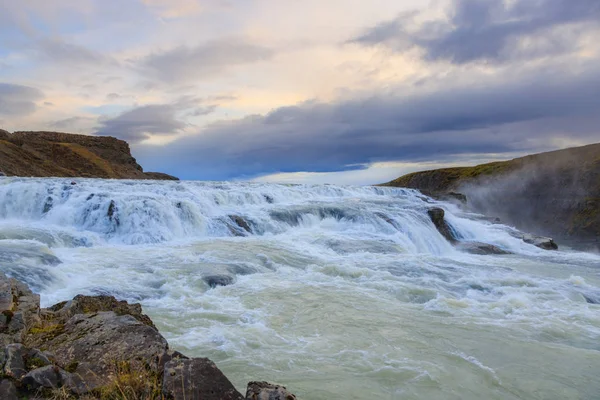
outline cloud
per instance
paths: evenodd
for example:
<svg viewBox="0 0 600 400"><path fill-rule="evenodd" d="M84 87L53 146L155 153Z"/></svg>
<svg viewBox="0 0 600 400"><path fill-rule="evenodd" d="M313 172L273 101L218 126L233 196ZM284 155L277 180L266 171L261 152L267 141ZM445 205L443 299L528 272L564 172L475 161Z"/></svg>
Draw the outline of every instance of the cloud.
<svg viewBox="0 0 600 400"><path fill-rule="evenodd" d="M70 66L86 65L91 66L98 66L117 65L116 61L110 57L98 52L76 44L71 43L59 38L44 38L37 41L34 46L37 55L44 60L59 63L66 64Z"/></svg>
<svg viewBox="0 0 600 400"><path fill-rule="evenodd" d="M152 135L167 135L177 133L188 125L179 119L177 114L179 110L173 104L158 104L141 106L125 112L113 118L100 118L100 127L96 133L97 135L110 136L114 136L130 142L138 142L146 139Z"/></svg>
<svg viewBox="0 0 600 400"><path fill-rule="evenodd" d="M221 39L192 47L182 46L163 52L152 54L144 58L141 62L142 69L161 81L169 83L190 80L200 80L209 78L219 74L233 67L270 59L274 54L273 50L260 45L251 43L244 39Z"/></svg>
<svg viewBox="0 0 600 400"><path fill-rule="evenodd" d="M373 162L399 160L413 161L442 160L461 154L505 153L543 150L555 147L554 140L565 136L590 141L598 132L590 128L600 121L596 113L600 106L600 68L595 64L571 74L565 74L562 70L543 73L536 71L516 77L480 77L477 84L441 87L436 90L412 95L403 87L397 87L392 94L352 98L334 103L309 102L295 106L279 108L265 115L256 115L237 120L220 122L207 127L194 136L186 136L158 150L143 146L138 147L140 158L154 169L165 170L187 178L214 179L227 179L296 171L325 172L360 169Z"/></svg>
<svg viewBox="0 0 600 400"><path fill-rule="evenodd" d="M7 83L0 83L0 115L11 116L19 116L31 114L37 109L36 101L43 99L44 95L40 90L31 87Z"/></svg>
<svg viewBox="0 0 600 400"><path fill-rule="evenodd" d="M597 29L600 25L600 2L596 0L514 0L509 2L494 0L453 0L444 18L418 23L416 19L422 15L415 13L405 13L393 20L381 23L349 41L367 46L382 45L399 52L404 52L414 47L422 49L427 60L445 60L460 64L476 61L488 61L503 62L513 59L536 58L541 56L576 51L579 37L590 29Z"/></svg>
<svg viewBox="0 0 600 400"><path fill-rule="evenodd" d="M95 119L90 117L85 117L75 116L50 123L50 128L68 131L78 130L80 127L89 125Z"/></svg>
<svg viewBox="0 0 600 400"><path fill-rule="evenodd" d="M199 107L190 112L188 115L189 116L197 117L204 116L214 113L218 107L218 105L214 104L203 107Z"/></svg>
<svg viewBox="0 0 600 400"><path fill-rule="evenodd" d="M164 18L175 18L188 16L199 12L202 8L200 2L197 0L142 0L142 3L150 7L160 16Z"/></svg>

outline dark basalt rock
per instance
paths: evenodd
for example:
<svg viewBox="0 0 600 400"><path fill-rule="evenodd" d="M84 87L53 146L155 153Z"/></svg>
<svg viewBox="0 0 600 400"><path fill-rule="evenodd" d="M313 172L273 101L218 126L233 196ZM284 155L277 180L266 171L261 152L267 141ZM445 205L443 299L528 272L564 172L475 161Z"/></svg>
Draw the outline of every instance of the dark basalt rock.
<svg viewBox="0 0 600 400"><path fill-rule="evenodd" d="M29 288L24 284L14 279L9 279L5 275L0 273L0 345L5 345L22 342L27 327L37 323L40 321L39 295L33 294Z"/></svg>
<svg viewBox="0 0 600 400"><path fill-rule="evenodd" d="M230 285L234 283L234 277L227 275L209 275L211 276L207 276L203 277L203 280L212 288L214 288L218 286L226 286Z"/></svg>
<svg viewBox="0 0 600 400"><path fill-rule="evenodd" d="M16 387L15 387L14 383L7 379L5 379L0 382L0 399L5 400L18 400Z"/></svg>
<svg viewBox="0 0 600 400"><path fill-rule="evenodd" d="M11 344L6 347L5 352L5 356L6 358L3 371L4 375L12 378L17 380L22 378L26 373L25 362L24 358L26 351L23 345L19 344Z"/></svg>
<svg viewBox="0 0 600 400"><path fill-rule="evenodd" d="M383 220L387 223L395 228L395 229L400 230L400 227L397 222L387 215L381 212L375 212L374 214L378 217Z"/></svg>
<svg viewBox="0 0 600 400"><path fill-rule="evenodd" d="M263 194L263 196L267 202L267 203L272 204L274 203L274 200L272 196L265 194Z"/></svg>
<svg viewBox="0 0 600 400"><path fill-rule="evenodd" d="M58 388L61 383L60 369L57 367L52 365L48 365L43 367L33 370L24 376L21 381L29 390L35 390L43 388L51 389Z"/></svg>
<svg viewBox="0 0 600 400"><path fill-rule="evenodd" d="M246 400L297 400L296 396L288 391L285 386L274 385L267 382L250 382L248 385L246 395Z"/></svg>
<svg viewBox="0 0 600 400"><path fill-rule="evenodd" d="M244 400L244 398L216 366L212 361L206 358L196 358L192 359L178 359L168 362L165 366L163 378L163 395L167 398L171 398L175 400L191 399L214 400Z"/></svg>
<svg viewBox="0 0 600 400"><path fill-rule="evenodd" d="M24 284L0 274L0 307L5 311L0 319L0 337L3 341L17 339L24 343L12 343L0 348L0 370L3 379L0 383L0 400L13 400L21 398L51 399L57 390L77 398L95 398L101 394L107 398L121 398L126 390L128 398L148 398L162 392L166 399L240 400L244 399L212 361L204 358L189 359L183 354L169 350L167 343L138 305L116 300L113 296L77 296L72 300L39 310L39 296L33 294ZM253 399L276 399L295 400L283 387L253 382L251 393L257 394ZM11 326L17 320L21 329L16 336L10 332ZM133 380L125 389L118 385L128 385Z"/></svg>
<svg viewBox="0 0 600 400"><path fill-rule="evenodd" d="M43 209L43 214L46 214L52 209L53 205L53 198L49 196L46 200Z"/></svg>
<svg viewBox="0 0 600 400"><path fill-rule="evenodd" d="M430 208L427 212L431 220L441 235L447 240L452 243L456 243L458 239L448 223L445 220L445 211L440 208Z"/></svg>
<svg viewBox="0 0 600 400"><path fill-rule="evenodd" d="M120 221L118 217L118 209L114 200L111 200L107 211L107 216L111 222L113 222L118 226L120 225Z"/></svg>
<svg viewBox="0 0 600 400"><path fill-rule="evenodd" d="M118 316L114 311L85 314L78 314L72 317L62 326L58 324L50 325L51 335L38 335L38 340L34 337L29 340L39 344L40 348L52 352L55 356L57 365L65 369L74 369L69 367L77 363L73 372L85 381L89 391L109 383L108 377L111 366L120 361L136 361L148 363L150 367L157 369L157 360L168 348L167 342L155 328L144 324L130 315Z"/></svg>
<svg viewBox="0 0 600 400"><path fill-rule="evenodd" d="M557 250L558 246L552 238L544 237L531 234L523 234L522 239L525 243L531 244L542 249L547 250Z"/></svg>
<svg viewBox="0 0 600 400"><path fill-rule="evenodd" d="M496 246L490 244L479 242L459 242L455 244L456 248L460 250L471 254L482 255L502 255L511 254L511 253Z"/></svg>
<svg viewBox="0 0 600 400"><path fill-rule="evenodd" d="M113 311L117 316L129 315L144 324L155 328L153 322L147 315L143 314L141 305L138 303L130 304L125 301L118 301L115 297L106 295L90 296L78 295L70 301L59 303L48 309L53 311L65 321L72 316L79 314L84 314L95 313L103 311Z"/></svg>
<svg viewBox="0 0 600 400"><path fill-rule="evenodd" d="M238 227L242 229L246 232L248 233L252 233L252 230L250 225L243 217L236 215L229 215L229 217Z"/></svg>

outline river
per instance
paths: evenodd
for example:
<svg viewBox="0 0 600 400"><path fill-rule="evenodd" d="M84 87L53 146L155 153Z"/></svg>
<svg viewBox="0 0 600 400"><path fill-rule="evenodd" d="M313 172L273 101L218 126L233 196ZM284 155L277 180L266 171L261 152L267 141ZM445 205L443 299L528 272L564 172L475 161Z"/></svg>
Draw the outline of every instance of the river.
<svg viewBox="0 0 600 400"><path fill-rule="evenodd" d="M302 399L597 399L600 394L600 304L600 268L600 255L563 249L545 252L512 236L513 229L405 189L319 185L282 185L245 182L240 183L129 181L85 179L49 179L1 178L0 183L0 271L28 282L42 297L43 307L71 298L77 294L109 294L131 302L140 302L173 348L188 355L210 357L242 392L249 380L266 380L284 384ZM447 221L463 239L490 243L513 253L508 255L471 255L456 250L437 231L426 213L433 206L445 208Z"/></svg>

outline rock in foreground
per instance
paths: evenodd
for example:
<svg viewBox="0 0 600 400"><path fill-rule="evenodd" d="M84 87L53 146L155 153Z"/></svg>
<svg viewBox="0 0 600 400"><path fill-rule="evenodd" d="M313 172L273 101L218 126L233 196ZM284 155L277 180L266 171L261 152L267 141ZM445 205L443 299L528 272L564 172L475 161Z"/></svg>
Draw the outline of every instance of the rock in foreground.
<svg viewBox="0 0 600 400"><path fill-rule="evenodd" d="M296 396L291 393L287 391L286 387L275 385L265 382L249 382L246 395L246 400L296 400Z"/></svg>
<svg viewBox="0 0 600 400"><path fill-rule="evenodd" d="M183 354L171 351L166 340L158 331L148 316L144 315L140 305L117 300L111 296L77 296L72 300L44 309L40 308L39 297L23 284L0 273L0 314L4 317L0 322L0 369L2 376L0 383L0 399L9 400L24 398L49 399L90 399L101 398L130 399L243 400L244 398L211 360L204 358L187 358ZM286 391L268 389L282 387L264 384L268 397L251 397L255 399L278 399L291 400L296 398Z"/></svg>

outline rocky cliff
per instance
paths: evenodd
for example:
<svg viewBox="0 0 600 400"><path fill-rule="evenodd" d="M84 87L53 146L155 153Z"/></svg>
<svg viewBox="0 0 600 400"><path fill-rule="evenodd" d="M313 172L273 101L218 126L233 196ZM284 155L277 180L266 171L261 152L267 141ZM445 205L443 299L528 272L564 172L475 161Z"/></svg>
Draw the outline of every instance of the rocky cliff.
<svg viewBox="0 0 600 400"><path fill-rule="evenodd" d="M468 199L468 207L482 213L500 218L504 221L521 229L547 235L551 235L575 244L597 248L600 244L600 144L586 146L532 155L503 162L497 162L470 167L440 169L409 174L383 185L414 188L434 196L445 196L453 192L464 193Z"/></svg>
<svg viewBox="0 0 600 400"><path fill-rule="evenodd" d="M47 177L81 177L131 179L178 179L171 176L159 173L145 172L132 155L127 142L111 137L88 136L56 132L19 132L11 133L0 130L0 172L8 176Z"/></svg>
<svg viewBox="0 0 600 400"><path fill-rule="evenodd" d="M249 382L245 397L238 391L212 361L206 358L191 358L171 349L148 316L144 315L140 304L129 304L109 296L76 296L73 300L60 303L45 309L40 308L40 298L23 283L0 273L0 400L35 399L67 400L72 399L119 399L256 400L296 400L295 396L287 391L285 387L262 382Z"/></svg>

